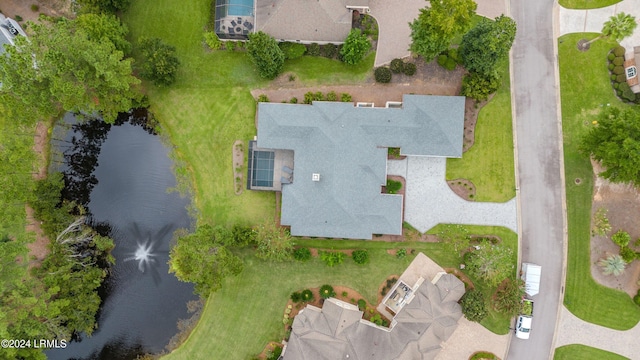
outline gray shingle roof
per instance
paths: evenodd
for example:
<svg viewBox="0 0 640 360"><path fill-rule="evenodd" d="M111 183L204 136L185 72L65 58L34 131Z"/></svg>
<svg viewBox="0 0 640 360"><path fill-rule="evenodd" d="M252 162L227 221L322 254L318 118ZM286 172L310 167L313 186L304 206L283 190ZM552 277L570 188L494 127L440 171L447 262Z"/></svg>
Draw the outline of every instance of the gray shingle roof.
<svg viewBox="0 0 640 360"><path fill-rule="evenodd" d="M433 156L461 157L464 119L464 97L443 96L403 95L403 108L355 108L352 103L324 102L315 102L311 105L258 103L258 147L270 149L289 149L294 151L294 169L293 182L282 187L281 224L290 225L292 235L342 238L371 238L373 234L401 234L403 199L400 195L381 194L381 186L386 185L386 171L387 147L401 147L401 154ZM312 181L312 174L320 174L320 181Z"/></svg>
<svg viewBox="0 0 640 360"><path fill-rule="evenodd" d="M308 307L294 318L291 335L284 356L284 360L335 360L339 359L362 360L376 359L399 360L434 359L441 348L440 344L451 336L457 326L457 322L462 315L461 309L457 302L464 291L464 284L452 274L444 274L435 285L427 281L423 282L415 291L416 296L398 314L394 319L398 323L390 330L376 327L365 321L358 321L363 314L354 307L346 308L339 305L341 302L331 299L325 302L322 309ZM461 292L455 291L455 296L441 296L441 291L450 287L463 290Z"/></svg>

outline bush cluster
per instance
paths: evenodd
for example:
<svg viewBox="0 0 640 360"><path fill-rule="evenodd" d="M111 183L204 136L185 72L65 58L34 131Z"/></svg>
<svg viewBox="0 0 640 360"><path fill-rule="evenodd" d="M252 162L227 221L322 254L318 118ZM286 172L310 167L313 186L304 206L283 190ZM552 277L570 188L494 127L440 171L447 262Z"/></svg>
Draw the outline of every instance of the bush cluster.
<svg viewBox="0 0 640 360"><path fill-rule="evenodd" d="M390 69L387 67L379 67L374 70L374 75L376 82L384 83L388 83L390 82L392 77L392 73Z"/></svg>
<svg viewBox="0 0 640 360"><path fill-rule="evenodd" d="M310 251L309 249L305 247L301 247L294 250L293 255L294 259L298 260L299 261L306 261L310 260L312 256Z"/></svg>
<svg viewBox="0 0 640 360"><path fill-rule="evenodd" d="M306 46L302 44L298 43L286 42L280 42L279 46L285 56L285 59L295 59L300 57L304 55L307 50Z"/></svg>
<svg viewBox="0 0 640 360"><path fill-rule="evenodd" d="M474 99L477 101L483 101L488 99L489 95L497 91L501 83L499 77L493 76L486 77L477 73L470 73L464 76L462 84L461 95Z"/></svg>
<svg viewBox="0 0 640 360"><path fill-rule="evenodd" d="M358 264L363 265L369 262L369 255L368 250L364 249L359 249L352 252L352 257L354 261Z"/></svg>
<svg viewBox="0 0 640 360"><path fill-rule="evenodd" d="M317 92L308 92L304 94L303 104L310 104L314 101L338 101L338 94L334 91L329 91L326 95L319 91ZM352 98L350 94L346 93L342 93L340 97L340 102L351 102ZM290 102L293 103L297 103L298 99L293 97Z"/></svg>
<svg viewBox="0 0 640 360"><path fill-rule="evenodd" d="M360 311L365 311L366 309L366 301L363 299L359 299L357 302L358 307Z"/></svg>
<svg viewBox="0 0 640 360"><path fill-rule="evenodd" d="M387 293L393 286L397 281L398 280L394 277L390 279L387 279L384 287L382 288L381 293L382 296L385 296Z"/></svg>
<svg viewBox="0 0 640 360"><path fill-rule="evenodd" d="M393 59L390 64L390 69L393 73L397 74L403 72L404 68L404 63L402 59L395 58L397 59Z"/></svg>
<svg viewBox="0 0 640 360"><path fill-rule="evenodd" d="M343 263L345 256L345 254L341 252L327 251L323 251L320 255L322 261L324 261L327 266L332 267Z"/></svg>
<svg viewBox="0 0 640 360"><path fill-rule="evenodd" d="M318 56L321 54L320 45L317 43L312 43L308 45L307 46L307 54L311 55L312 56Z"/></svg>
<svg viewBox="0 0 640 360"><path fill-rule="evenodd" d="M395 194L402 188L402 184L400 181L390 180L392 179L387 179L386 189L389 194Z"/></svg>
<svg viewBox="0 0 640 360"><path fill-rule="evenodd" d="M462 297L459 302L461 306L463 314L467 319L471 321L478 322L482 321L488 314L486 302L483 293L477 290L470 290L465 293Z"/></svg>
<svg viewBox="0 0 640 360"><path fill-rule="evenodd" d="M640 94L635 94L630 88L626 80L625 70L623 65L624 59L625 47L619 46L612 49L607 56L608 64L607 62L607 67L610 72L610 79L612 83L612 86L618 97L625 102L634 102L640 105Z"/></svg>

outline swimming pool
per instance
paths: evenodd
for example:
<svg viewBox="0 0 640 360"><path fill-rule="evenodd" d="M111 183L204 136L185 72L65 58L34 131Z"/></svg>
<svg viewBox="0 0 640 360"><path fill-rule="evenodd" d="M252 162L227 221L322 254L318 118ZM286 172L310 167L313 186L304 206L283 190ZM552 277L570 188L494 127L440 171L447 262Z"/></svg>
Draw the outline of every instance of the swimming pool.
<svg viewBox="0 0 640 360"><path fill-rule="evenodd" d="M227 16L253 16L253 8L254 0L227 0Z"/></svg>

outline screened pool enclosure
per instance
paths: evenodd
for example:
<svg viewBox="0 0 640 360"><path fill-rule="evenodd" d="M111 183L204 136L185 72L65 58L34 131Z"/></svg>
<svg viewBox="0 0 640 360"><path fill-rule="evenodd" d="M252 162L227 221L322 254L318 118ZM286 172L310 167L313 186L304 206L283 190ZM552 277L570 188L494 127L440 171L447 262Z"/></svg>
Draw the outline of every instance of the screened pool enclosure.
<svg viewBox="0 0 640 360"><path fill-rule="evenodd" d="M216 0L215 5L215 33L222 39L246 39L253 30L255 21L254 10L254 0Z"/></svg>

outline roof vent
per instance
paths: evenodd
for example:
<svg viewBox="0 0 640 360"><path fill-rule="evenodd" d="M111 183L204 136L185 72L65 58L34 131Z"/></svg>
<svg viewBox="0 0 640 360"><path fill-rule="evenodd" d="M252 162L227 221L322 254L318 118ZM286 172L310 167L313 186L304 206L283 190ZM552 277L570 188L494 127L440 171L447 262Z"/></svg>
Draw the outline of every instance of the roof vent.
<svg viewBox="0 0 640 360"><path fill-rule="evenodd" d="M318 182L319 180L320 182L320 174L318 173L313 173L312 176L312 181Z"/></svg>

